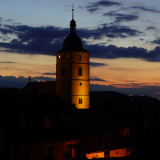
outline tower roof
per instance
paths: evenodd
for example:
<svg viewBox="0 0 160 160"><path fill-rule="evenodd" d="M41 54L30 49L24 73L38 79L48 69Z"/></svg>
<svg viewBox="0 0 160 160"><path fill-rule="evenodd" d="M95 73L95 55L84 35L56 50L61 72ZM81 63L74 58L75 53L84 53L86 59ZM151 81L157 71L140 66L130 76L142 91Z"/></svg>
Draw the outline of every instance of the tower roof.
<svg viewBox="0 0 160 160"><path fill-rule="evenodd" d="M60 51L78 51L89 52L83 49L83 44L81 40L77 34L76 33L76 21L74 19L74 9L72 6L72 20L70 22L70 33L65 39L63 43L63 47Z"/></svg>

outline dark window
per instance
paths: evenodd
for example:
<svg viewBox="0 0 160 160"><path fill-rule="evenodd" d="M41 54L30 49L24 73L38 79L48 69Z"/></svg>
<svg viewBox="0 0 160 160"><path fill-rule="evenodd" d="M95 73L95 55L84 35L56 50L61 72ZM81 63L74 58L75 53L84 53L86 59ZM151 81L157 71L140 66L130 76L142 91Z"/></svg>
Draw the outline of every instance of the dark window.
<svg viewBox="0 0 160 160"><path fill-rule="evenodd" d="M109 146L110 145L110 141L109 138L111 138L107 136L104 138L104 142L105 146Z"/></svg>
<svg viewBox="0 0 160 160"><path fill-rule="evenodd" d="M105 156L106 158L110 156L110 152L109 151L105 151Z"/></svg>
<svg viewBox="0 0 160 160"><path fill-rule="evenodd" d="M65 59L65 55L63 53L61 56L62 61L63 60Z"/></svg>
<svg viewBox="0 0 160 160"><path fill-rule="evenodd" d="M80 81L80 86L82 86L82 83Z"/></svg>
<svg viewBox="0 0 160 160"><path fill-rule="evenodd" d="M30 149L28 148L26 148L24 152L24 160L30 160L31 158L30 153Z"/></svg>
<svg viewBox="0 0 160 160"><path fill-rule="evenodd" d="M72 144L67 144L66 147L66 152L72 152Z"/></svg>
<svg viewBox="0 0 160 160"><path fill-rule="evenodd" d="M82 76L82 68L80 67L78 67L78 76Z"/></svg>
<svg viewBox="0 0 160 160"><path fill-rule="evenodd" d="M72 159L72 144L66 144L66 152L64 156L65 158L69 160L70 159Z"/></svg>
<svg viewBox="0 0 160 160"><path fill-rule="evenodd" d="M45 129L50 128L50 117L44 117L44 128L47 128Z"/></svg>
<svg viewBox="0 0 160 160"><path fill-rule="evenodd" d="M47 154L45 156L45 160L54 160L54 147L53 146L49 146L47 149Z"/></svg>
<svg viewBox="0 0 160 160"><path fill-rule="evenodd" d="M81 55L78 55L78 60L81 61Z"/></svg>
<svg viewBox="0 0 160 160"><path fill-rule="evenodd" d="M79 98L79 104L82 104L82 98Z"/></svg>
<svg viewBox="0 0 160 160"><path fill-rule="evenodd" d="M64 76L65 76L65 68L66 67L62 66L61 71L61 75Z"/></svg>

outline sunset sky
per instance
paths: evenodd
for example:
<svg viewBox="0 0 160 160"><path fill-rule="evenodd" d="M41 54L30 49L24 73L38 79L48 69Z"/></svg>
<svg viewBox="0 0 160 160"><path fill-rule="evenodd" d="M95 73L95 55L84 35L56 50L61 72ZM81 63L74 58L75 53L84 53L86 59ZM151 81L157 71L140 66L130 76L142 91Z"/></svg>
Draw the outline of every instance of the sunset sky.
<svg viewBox="0 0 160 160"><path fill-rule="evenodd" d="M69 24L72 17L72 4L74 3L75 12L74 15L77 25L77 33L83 42L84 48L90 52L90 76L91 90L97 90L116 91L126 94L147 95L160 98L160 19L160 0L83 0L0 0L0 87L17 87L22 88L28 81L30 75L32 81L51 81L56 79L56 61L55 52L62 48L63 40L69 33Z"/></svg>

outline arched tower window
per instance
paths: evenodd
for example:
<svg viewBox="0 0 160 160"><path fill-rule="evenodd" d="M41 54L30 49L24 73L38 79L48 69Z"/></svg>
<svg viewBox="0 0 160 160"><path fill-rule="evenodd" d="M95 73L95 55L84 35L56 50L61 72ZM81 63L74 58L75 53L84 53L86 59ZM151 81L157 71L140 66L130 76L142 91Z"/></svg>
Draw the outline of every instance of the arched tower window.
<svg viewBox="0 0 160 160"><path fill-rule="evenodd" d="M81 55L78 55L78 60L81 61Z"/></svg>
<svg viewBox="0 0 160 160"><path fill-rule="evenodd" d="M82 68L80 67L78 67L78 76L82 76Z"/></svg>
<svg viewBox="0 0 160 160"><path fill-rule="evenodd" d="M61 71L61 76L65 76L65 68L66 67L62 66Z"/></svg>
<svg viewBox="0 0 160 160"><path fill-rule="evenodd" d="M82 98L79 98L79 104L82 104Z"/></svg>

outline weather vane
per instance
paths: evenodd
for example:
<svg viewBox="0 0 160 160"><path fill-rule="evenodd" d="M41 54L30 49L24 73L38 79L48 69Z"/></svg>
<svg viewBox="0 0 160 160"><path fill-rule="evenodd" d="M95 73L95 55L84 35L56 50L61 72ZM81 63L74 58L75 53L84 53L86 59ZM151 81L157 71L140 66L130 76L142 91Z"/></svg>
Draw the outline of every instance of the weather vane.
<svg viewBox="0 0 160 160"><path fill-rule="evenodd" d="M72 5L72 19L74 19L74 2Z"/></svg>

